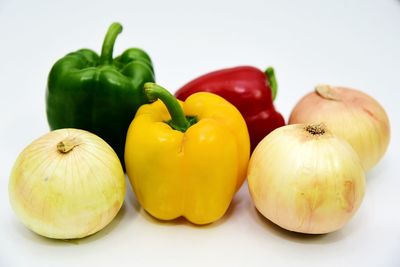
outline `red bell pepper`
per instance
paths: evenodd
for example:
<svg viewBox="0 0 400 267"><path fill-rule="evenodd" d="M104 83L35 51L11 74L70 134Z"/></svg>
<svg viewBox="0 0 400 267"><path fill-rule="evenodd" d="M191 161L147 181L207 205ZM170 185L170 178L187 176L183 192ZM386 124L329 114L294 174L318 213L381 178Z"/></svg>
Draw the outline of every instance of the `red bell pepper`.
<svg viewBox="0 0 400 267"><path fill-rule="evenodd" d="M276 111L273 104L277 90L277 82L276 82L273 68L268 68L264 73L255 67L247 66L240 66L238 67L224 69L208 73L193 80L182 87L174 94L177 98L184 101L189 96L194 93L202 91L216 94L226 99L240 111L246 122L250 136L251 146L251 152L256 146L265 136L278 127L285 125L284 119L281 114Z"/></svg>

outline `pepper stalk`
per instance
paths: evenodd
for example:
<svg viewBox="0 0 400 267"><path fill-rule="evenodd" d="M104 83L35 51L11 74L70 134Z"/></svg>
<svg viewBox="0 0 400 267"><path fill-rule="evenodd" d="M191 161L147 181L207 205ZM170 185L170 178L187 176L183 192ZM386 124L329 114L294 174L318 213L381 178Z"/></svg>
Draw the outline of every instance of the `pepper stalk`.
<svg viewBox="0 0 400 267"><path fill-rule="evenodd" d="M167 109L171 117L171 121L165 122L168 124L174 129L179 131L184 132L192 125L197 122L196 118L191 116L186 117L182 108L176 98L166 89L156 84L151 82L144 83L144 92L149 102L155 102L158 98L163 102Z"/></svg>
<svg viewBox="0 0 400 267"><path fill-rule="evenodd" d="M121 24L116 22L111 24L106 34L105 38L103 42L102 47L100 58L100 65L109 65L112 63L113 59L112 54L113 56L113 50L114 46L117 36L121 33L123 28Z"/></svg>

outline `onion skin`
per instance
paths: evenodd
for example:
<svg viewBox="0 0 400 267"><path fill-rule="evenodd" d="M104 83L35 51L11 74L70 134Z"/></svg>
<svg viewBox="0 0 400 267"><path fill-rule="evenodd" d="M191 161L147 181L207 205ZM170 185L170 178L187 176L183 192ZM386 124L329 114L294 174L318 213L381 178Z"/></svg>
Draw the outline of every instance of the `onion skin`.
<svg viewBox="0 0 400 267"><path fill-rule="evenodd" d="M312 134L305 129L306 125L288 125L275 130L262 140L256 148L251 157L248 170L248 186L253 202L260 213L274 223L288 230L302 233L317 234L328 233L340 229L353 215L359 207L365 192L365 178L363 169L356 153L347 142L334 136L324 127L324 134Z"/></svg>
<svg viewBox="0 0 400 267"><path fill-rule="evenodd" d="M368 95L360 91L353 89L341 87L333 87L326 85L321 85L316 87L316 91L310 93L306 95L297 103L292 112L289 119L289 124L308 123L312 123L323 122L333 133L349 142L359 156L366 172L377 164L383 156L388 146L390 138L390 126L388 117L382 106L374 99Z"/></svg>
<svg viewBox="0 0 400 267"><path fill-rule="evenodd" d="M16 161L12 170L9 183L9 195L11 204L15 212L25 226L40 235L51 238L62 239L70 239L81 238L92 234L104 228L117 214L123 203L126 189L124 172L116 154L108 144L97 136L86 131L74 129L61 129L49 133L34 141L21 152Z"/></svg>

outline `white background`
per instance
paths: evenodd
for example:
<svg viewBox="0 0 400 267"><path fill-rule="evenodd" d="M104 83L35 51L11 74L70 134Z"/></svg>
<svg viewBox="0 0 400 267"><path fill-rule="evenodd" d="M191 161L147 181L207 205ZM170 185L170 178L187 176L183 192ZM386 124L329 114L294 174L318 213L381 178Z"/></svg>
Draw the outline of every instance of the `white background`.
<svg viewBox="0 0 400 267"><path fill-rule="evenodd" d="M400 266L400 183L399 172L400 34L400 0L300 1L232 1L148 1L13 1L1 0L0 5L0 172L0 206L1 210L0 231L0 266L217 266ZM44 98L47 75L53 63L68 52L84 47L100 50L102 41L109 24L114 21L122 22L125 31L116 39L115 56L132 45L144 48L153 58L158 83L173 91L196 76L212 70L246 64L264 69L271 64L275 67L279 84L276 106L287 119L295 103L318 83L349 86L360 89L376 98L386 109L392 124L392 139L385 157L367 176L367 191L362 205L355 216L343 229L331 234L312 236L291 233L283 230L262 218L253 207L246 186L236 195L228 212L221 221L205 227L196 227L184 221L165 223L154 220L141 209L129 188L125 204L116 219L102 231L88 238L71 242L51 240L37 236L22 225L11 210L8 199L8 180L12 164L22 149L32 141L48 131Z"/></svg>

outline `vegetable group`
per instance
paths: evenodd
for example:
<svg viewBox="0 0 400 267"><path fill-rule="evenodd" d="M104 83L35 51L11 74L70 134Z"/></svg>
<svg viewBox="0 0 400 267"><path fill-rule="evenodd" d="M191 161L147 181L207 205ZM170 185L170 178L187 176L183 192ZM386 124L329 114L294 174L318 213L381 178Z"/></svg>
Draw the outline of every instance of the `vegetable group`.
<svg viewBox="0 0 400 267"><path fill-rule="evenodd" d="M304 96L294 108L290 116L289 124L323 122L336 135L347 141L357 153L365 170L369 170L378 163L384 154L389 143L390 135L390 127L388 118L384 109L375 99L360 91L352 89L340 87L332 87L328 85L318 85L314 91Z"/></svg>
<svg viewBox="0 0 400 267"><path fill-rule="evenodd" d="M123 204L126 186L123 165L141 207L157 219L168 220L183 217L195 224L207 224L217 221L225 214L234 196L247 177L249 190L254 204L261 214L278 225L291 231L314 234L327 233L340 229L354 214L361 204L365 190L365 171L370 169L381 159L387 148L390 137L389 120L383 108L371 97L357 90L321 85L300 100L291 113L288 127L272 103L278 90L273 67L263 72L249 65L215 71L201 76L186 84L175 93L178 100L165 89L154 83L154 74L151 60L147 53L132 47L113 59L113 45L123 26L113 22L106 35L100 56L88 49L82 49L67 55L56 62L49 74L46 95L47 118L52 131L33 142L18 157L12 170L9 185L10 202L18 217L31 230L46 237L64 239L85 237L102 229L114 218Z"/></svg>
<svg viewBox="0 0 400 267"><path fill-rule="evenodd" d="M123 203L125 194L125 178L123 170L117 156L110 146L97 136L86 131L74 129L62 129L48 133L33 142L23 150L17 159L12 170L9 183L9 191L10 201L14 210L23 223L34 232L47 237L63 239L81 238L92 234L104 228L116 215Z"/></svg>
<svg viewBox="0 0 400 267"><path fill-rule="evenodd" d="M242 184L245 179L250 150L249 138L245 122L238 110L228 102L219 96L209 93L197 93L192 95L184 102L179 102L166 90L155 84L147 83L145 87L145 93L151 101L158 100L151 104L143 105L138 111L129 128L126 141L125 160L127 174L138 199L143 208L156 218L164 220L169 220L183 216L195 224L205 224L213 222L221 218L226 211L236 191Z"/></svg>
<svg viewBox="0 0 400 267"><path fill-rule="evenodd" d="M178 90L175 94L178 99L184 100L192 94L198 92L210 92L218 95L226 99L240 111L246 122L250 136L251 146L251 151L253 151L257 144L268 134L275 129L284 125L285 123L281 114L276 111L273 104L277 91L277 84L273 68L268 68L264 73L256 68L249 66L239 66L241 67L230 68L212 72L199 77L188 83Z"/></svg>
<svg viewBox="0 0 400 267"><path fill-rule="evenodd" d="M320 124L312 125L295 124L282 127L274 131L261 141L252 155L249 165L248 180L249 190L256 208L267 218L276 224L291 231L316 234L332 232L340 228L349 220L359 207L365 191L365 176L359 158L349 144L331 134L325 126Z"/></svg>
<svg viewBox="0 0 400 267"><path fill-rule="evenodd" d="M77 128L87 130L98 135L112 146L123 163L124 149L126 132L140 104L147 103L142 91L144 83L154 81L153 69L150 57L143 50L136 48L129 48L114 60L112 56L114 43L118 35L122 30L122 26L118 23L113 23L110 27L104 40L100 57L90 49L82 49L67 55L56 62L49 73L46 96L47 114L48 121L51 129L70 128Z"/></svg>

